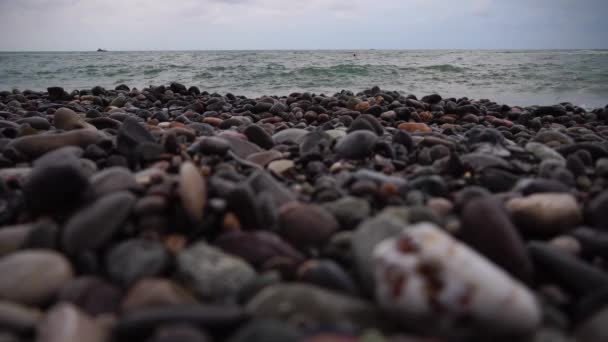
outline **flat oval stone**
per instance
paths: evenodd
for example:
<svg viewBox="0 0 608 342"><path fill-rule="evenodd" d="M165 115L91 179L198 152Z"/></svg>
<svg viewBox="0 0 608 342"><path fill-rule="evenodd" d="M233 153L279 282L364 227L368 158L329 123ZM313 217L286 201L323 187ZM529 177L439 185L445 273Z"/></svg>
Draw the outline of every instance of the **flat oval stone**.
<svg viewBox="0 0 608 342"><path fill-rule="evenodd" d="M106 269L111 279L125 287L129 287L138 280L148 277L156 276L161 274L166 270L169 265L170 259L168 252L161 243L154 241L139 239L131 239L123 242L112 249L106 256Z"/></svg>
<svg viewBox="0 0 608 342"><path fill-rule="evenodd" d="M375 247L374 254L376 289L376 298L381 308L404 326L413 325L421 328L426 331L445 336L510 336L530 333L539 327L541 320L541 312L534 296L527 288L487 260L431 223L421 223L405 228L399 236L387 239ZM466 325L458 324L463 315L468 319ZM467 271L463 273L463 264Z"/></svg>
<svg viewBox="0 0 608 342"><path fill-rule="evenodd" d="M410 133L420 132L425 133L432 132L432 129L427 125L423 123L409 122L399 124L398 129L403 130Z"/></svg>
<svg viewBox="0 0 608 342"><path fill-rule="evenodd" d="M361 131L355 131L348 134L343 138L339 140L335 148L336 152L339 157L347 159L364 159L370 156L373 152L378 138L376 134L366 130Z"/></svg>
<svg viewBox="0 0 608 342"><path fill-rule="evenodd" d="M309 131L303 129L295 128L288 128L275 133L272 137L276 145L277 144L283 144L287 142L291 142L299 144L304 137Z"/></svg>
<svg viewBox="0 0 608 342"><path fill-rule="evenodd" d="M147 308L159 308L177 305L194 304L197 302L193 295L187 290L183 288L178 284L168 279L156 278L147 278L139 281L130 288L121 305L123 312L129 312L135 310L139 310Z"/></svg>
<svg viewBox="0 0 608 342"><path fill-rule="evenodd" d="M228 135L223 135L219 137L229 143L230 148L238 157L242 158L246 158L250 155L263 151L263 149L257 145L247 140Z"/></svg>
<svg viewBox="0 0 608 342"><path fill-rule="evenodd" d="M54 307L46 313L39 325L37 331L36 342L80 342L84 341L91 342L105 342L109 336L109 331L106 331L89 317L76 308L74 305L62 303Z"/></svg>
<svg viewBox="0 0 608 342"><path fill-rule="evenodd" d="M535 194L522 198L514 198L507 202L507 206L515 222L527 233L543 236L553 236L567 231L582 223L583 218L582 213L574 196L570 194L560 193L543 193L541 194Z"/></svg>
<svg viewBox="0 0 608 342"><path fill-rule="evenodd" d="M54 114L53 124L56 128L68 131L78 129L90 129L97 130L94 126L89 124L75 112L68 108L63 107L56 110Z"/></svg>
<svg viewBox="0 0 608 342"><path fill-rule="evenodd" d="M261 267L268 261L274 258L280 258L287 261L294 266L304 261L304 256L297 251L288 243L273 233L264 231L256 231L252 232L238 232L223 234L213 243L228 253L238 256L257 267Z"/></svg>
<svg viewBox="0 0 608 342"><path fill-rule="evenodd" d="M247 127L243 132L248 139L252 142L264 149L270 149L274 146L274 142L272 137L263 128L259 126L254 124Z"/></svg>
<svg viewBox="0 0 608 342"><path fill-rule="evenodd" d="M469 200L463 208L461 219L461 226L458 237L469 245L517 278L530 284L533 276L533 267L522 239L501 202L497 198L487 197L482 197Z"/></svg>
<svg viewBox="0 0 608 342"><path fill-rule="evenodd" d="M0 274L6 275L0 279L0 298L20 303L32 305L40 305L44 304L56 294L63 284L72 278L73 274L73 270L71 265L67 259L60 254L49 250L23 250L0 258Z"/></svg>
<svg viewBox="0 0 608 342"><path fill-rule="evenodd" d="M66 146L77 146L84 148L91 144L96 144L108 138L105 134L96 130L84 129L80 129L63 133L53 134L41 134L24 136L11 141L8 146L16 149L30 159L34 159L50 151Z"/></svg>
<svg viewBox="0 0 608 342"><path fill-rule="evenodd" d="M322 246L329 238L334 233L339 229L339 225L335 218L327 211L318 205L295 202L284 205L279 210L279 230L280 234L297 247L304 248L318 246Z"/></svg>
<svg viewBox="0 0 608 342"><path fill-rule="evenodd" d="M366 200L359 198L350 196L346 196L332 202L327 202L323 204L323 207L329 211L338 221L342 229L355 229L359 223L368 218L371 213L371 206Z"/></svg>
<svg viewBox="0 0 608 342"><path fill-rule="evenodd" d="M140 188L134 176L129 169L119 166L106 168L94 174L90 179L90 181L97 197L101 197L114 192L129 190L136 190Z"/></svg>
<svg viewBox="0 0 608 342"><path fill-rule="evenodd" d="M206 205L207 195L206 184L198 168L192 162L185 162L180 169L178 191L182 204L186 212L193 221L200 224L203 219L203 212Z"/></svg>
<svg viewBox="0 0 608 342"><path fill-rule="evenodd" d="M265 166L274 160L280 159L282 157L282 153L278 151L274 150L268 150L270 151L265 151L252 154L247 157L247 160L259 165L262 167L267 167Z"/></svg>
<svg viewBox="0 0 608 342"><path fill-rule="evenodd" d="M186 286L194 290L195 293L202 298L210 300L221 301L236 296L241 289L255 278L256 274L255 270L248 264L241 259L223 252L219 249L209 245L201 241L179 252L177 256L177 272L178 276Z"/></svg>
<svg viewBox="0 0 608 342"><path fill-rule="evenodd" d="M63 229L62 245L67 253L74 254L85 251L89 249L96 249L106 244L109 240L121 227L129 216L136 199L134 195L128 192L121 191L105 196L78 212L68 220Z"/></svg>

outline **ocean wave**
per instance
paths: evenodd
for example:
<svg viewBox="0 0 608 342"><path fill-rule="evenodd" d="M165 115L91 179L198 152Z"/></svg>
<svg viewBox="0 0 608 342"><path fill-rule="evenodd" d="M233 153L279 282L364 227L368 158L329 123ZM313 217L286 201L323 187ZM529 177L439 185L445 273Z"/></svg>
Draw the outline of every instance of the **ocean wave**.
<svg viewBox="0 0 608 342"><path fill-rule="evenodd" d="M430 70L449 73L461 73L465 72L468 68L460 67L455 65L449 64L439 64L437 65L432 65L420 67L420 69L426 70Z"/></svg>

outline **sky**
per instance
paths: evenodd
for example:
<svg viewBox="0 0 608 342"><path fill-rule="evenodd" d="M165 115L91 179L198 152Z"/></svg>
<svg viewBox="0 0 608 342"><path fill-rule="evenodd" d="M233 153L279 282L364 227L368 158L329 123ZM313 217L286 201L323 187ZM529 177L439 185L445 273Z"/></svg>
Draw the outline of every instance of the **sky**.
<svg viewBox="0 0 608 342"><path fill-rule="evenodd" d="M608 0L140 0L0 0L0 51L86 51L101 48L112 50L225 50L273 49L543 49L608 48Z"/></svg>

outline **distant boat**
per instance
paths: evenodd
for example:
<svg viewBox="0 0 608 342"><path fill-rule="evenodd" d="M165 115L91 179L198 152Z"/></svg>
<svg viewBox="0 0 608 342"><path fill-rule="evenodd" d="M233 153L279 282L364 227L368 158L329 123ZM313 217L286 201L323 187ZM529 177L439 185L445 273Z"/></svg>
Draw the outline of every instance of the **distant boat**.
<svg viewBox="0 0 608 342"><path fill-rule="evenodd" d="M108 51L100 48L96 50L98 51L96 52L106 52Z"/></svg>

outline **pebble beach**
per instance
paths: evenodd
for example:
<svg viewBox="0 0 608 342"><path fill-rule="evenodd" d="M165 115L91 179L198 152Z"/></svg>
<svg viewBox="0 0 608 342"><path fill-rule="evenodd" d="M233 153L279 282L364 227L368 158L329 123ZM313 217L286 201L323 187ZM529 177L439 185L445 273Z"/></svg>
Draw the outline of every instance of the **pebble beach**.
<svg viewBox="0 0 608 342"><path fill-rule="evenodd" d="M589 342L608 341L608 205L608 105L594 109L565 102L547 106L512 106L486 99L443 97L439 94L413 95L374 86L359 92L343 90L334 94L304 92L252 98L229 93L216 94L176 82L139 89L122 84L112 88L25 90L0 91L0 342L163 342L252 341L359 342L472 341Z"/></svg>

